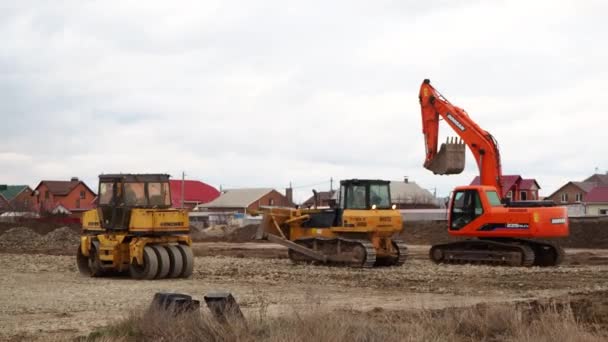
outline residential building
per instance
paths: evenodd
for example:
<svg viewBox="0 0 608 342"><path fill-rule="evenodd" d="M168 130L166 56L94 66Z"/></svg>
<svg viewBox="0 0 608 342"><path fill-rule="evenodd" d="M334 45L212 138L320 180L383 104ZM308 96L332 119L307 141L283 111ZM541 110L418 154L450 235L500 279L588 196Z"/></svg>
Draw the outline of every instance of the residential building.
<svg viewBox="0 0 608 342"><path fill-rule="evenodd" d="M439 208L439 204L435 196L429 191L421 187L416 183L406 178L402 181L390 181L391 202L396 205L397 209L412 209L435 208Z"/></svg>
<svg viewBox="0 0 608 342"><path fill-rule="evenodd" d="M587 194L586 199L586 215L608 215L608 186L599 186L594 188Z"/></svg>
<svg viewBox="0 0 608 342"><path fill-rule="evenodd" d="M326 208L335 206L337 200L337 196L334 196L336 193L335 189L330 191L321 191L317 192L317 206ZM310 208L315 206L315 198L314 194L308 199L302 203L302 207L306 208Z"/></svg>
<svg viewBox="0 0 608 342"><path fill-rule="evenodd" d="M501 178L502 191L501 198L507 198L513 201L538 200L540 187L539 183L534 179L525 179L520 176L522 175L503 175ZM470 185L480 185L480 177L476 176L473 180Z"/></svg>
<svg viewBox="0 0 608 342"><path fill-rule="evenodd" d="M218 198L208 203L197 206L197 210L203 210L219 212L234 213L245 213L249 210L256 210L263 206L293 206L288 197L273 189L269 188L243 188L239 189L229 189L222 192Z"/></svg>
<svg viewBox="0 0 608 342"><path fill-rule="evenodd" d="M32 193L33 202L35 210L40 213L65 214L76 217L80 217L81 213L94 207L93 200L96 196L95 192L82 181L75 177L68 181L44 180L38 184Z"/></svg>
<svg viewBox="0 0 608 342"><path fill-rule="evenodd" d="M608 174L594 174L582 181L570 181L563 185L550 195L546 199L567 207L569 216L600 215L604 215L608 206L608 201L605 197L608 186Z"/></svg>
<svg viewBox="0 0 608 342"><path fill-rule="evenodd" d="M546 200L551 200L558 204L565 205L569 205L580 204L586 202L588 193L595 187L596 187L596 183L583 181L584 182L570 181L561 187L550 195L546 197Z"/></svg>
<svg viewBox="0 0 608 342"><path fill-rule="evenodd" d="M28 211L32 211L32 204L31 195L33 190L27 185L0 185L0 212L13 211L21 212Z"/></svg>
<svg viewBox="0 0 608 342"><path fill-rule="evenodd" d="M182 208L182 186L184 190L183 205L186 209L191 210L199 205L211 202L220 196L220 192L214 187L202 182L194 180L184 180L182 184L182 180L170 180L170 185L172 200L172 206L176 208Z"/></svg>

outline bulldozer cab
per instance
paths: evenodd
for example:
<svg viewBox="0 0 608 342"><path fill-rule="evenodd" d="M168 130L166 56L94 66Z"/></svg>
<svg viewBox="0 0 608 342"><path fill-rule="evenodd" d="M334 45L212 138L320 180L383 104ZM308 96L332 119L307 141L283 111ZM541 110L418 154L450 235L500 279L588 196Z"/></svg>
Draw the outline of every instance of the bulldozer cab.
<svg viewBox="0 0 608 342"><path fill-rule="evenodd" d="M344 210L350 209L357 210L382 209L391 209L390 182L382 180L364 180L352 179L350 180L344 180L340 182L339 209Z"/></svg>
<svg viewBox="0 0 608 342"><path fill-rule="evenodd" d="M125 230L129 228L131 210L135 208L150 209L166 209L171 207L171 198L169 182L169 175L163 174L110 174L110 175L99 175L99 188L97 200L98 215L99 215L101 227L105 229L120 230Z"/></svg>

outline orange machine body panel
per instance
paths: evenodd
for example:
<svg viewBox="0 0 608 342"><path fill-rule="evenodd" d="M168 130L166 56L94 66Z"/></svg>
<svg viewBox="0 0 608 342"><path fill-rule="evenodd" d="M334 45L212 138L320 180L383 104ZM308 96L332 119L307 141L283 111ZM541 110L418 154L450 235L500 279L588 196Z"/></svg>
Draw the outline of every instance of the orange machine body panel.
<svg viewBox="0 0 608 342"><path fill-rule="evenodd" d="M454 192L469 190L476 190L480 195L480 201L484 211L458 230L453 225L454 194L450 201L448 220L449 234L455 236L495 238L552 238L569 236L567 209L563 206L541 207L511 207L504 205L492 205L486 195L487 191L497 191L493 186L463 186L455 188Z"/></svg>

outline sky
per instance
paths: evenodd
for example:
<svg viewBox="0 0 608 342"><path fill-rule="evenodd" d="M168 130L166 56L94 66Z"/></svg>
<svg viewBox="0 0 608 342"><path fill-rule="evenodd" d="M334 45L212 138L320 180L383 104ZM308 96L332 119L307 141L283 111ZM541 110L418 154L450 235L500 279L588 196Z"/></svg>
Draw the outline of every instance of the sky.
<svg viewBox="0 0 608 342"><path fill-rule="evenodd" d="M469 183L479 172L469 151L465 170L461 175L437 176L422 167L425 155L417 90L425 77L452 103L464 109L483 128L493 134L499 142L504 174L516 174L539 180L542 195L548 195L567 182L608 171L608 145L605 134L608 123L608 58L606 1L466 1L232 1L0 1L0 183L37 185L40 180L78 177L95 188L99 173L169 173L175 178L197 179L219 188L270 187L282 190L292 183L296 201L304 201L314 189L328 191L331 179L366 178L401 180L406 177L440 196L448 195L453 187ZM455 135L444 122L439 139Z"/></svg>

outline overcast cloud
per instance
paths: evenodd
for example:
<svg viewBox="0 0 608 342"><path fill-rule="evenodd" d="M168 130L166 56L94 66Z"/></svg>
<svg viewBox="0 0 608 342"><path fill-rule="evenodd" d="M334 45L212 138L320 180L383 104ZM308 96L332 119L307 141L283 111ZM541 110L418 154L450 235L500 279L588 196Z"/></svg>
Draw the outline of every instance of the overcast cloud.
<svg viewBox="0 0 608 342"><path fill-rule="evenodd" d="M568 180L578 180L608 168L606 136L608 99L607 1L210 1L4 1L0 1L0 112L2 132L0 139L0 183L36 185L41 179L66 179L76 175L94 186L99 172L166 172L178 178L182 173L218 187L285 187L291 182L298 188L296 199L305 200L312 187L326 191L329 178L377 178L399 180L406 176L443 196L455 186L469 183L478 171L469 153L465 172L457 176L436 176L422 167L424 149L417 93L422 80L427 77L452 103L464 108L484 128L493 133L500 143L504 173L537 178L546 196ZM444 125L442 138L453 133Z"/></svg>

